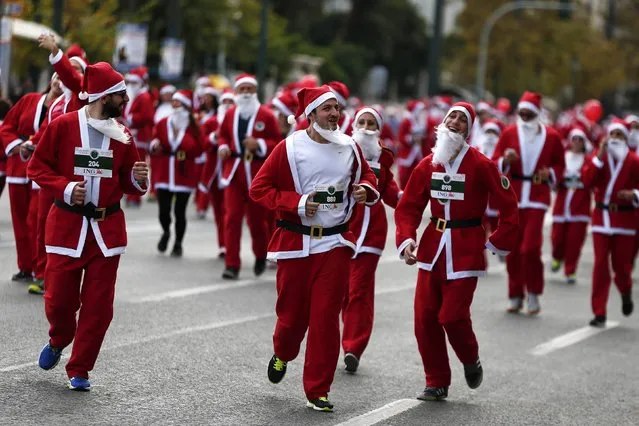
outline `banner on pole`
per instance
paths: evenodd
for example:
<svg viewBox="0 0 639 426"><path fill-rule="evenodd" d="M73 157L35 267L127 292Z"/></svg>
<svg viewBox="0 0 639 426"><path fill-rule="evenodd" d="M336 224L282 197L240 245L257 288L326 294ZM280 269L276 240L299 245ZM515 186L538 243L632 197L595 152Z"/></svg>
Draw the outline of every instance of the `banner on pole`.
<svg viewBox="0 0 639 426"><path fill-rule="evenodd" d="M113 63L116 69L121 72L127 72L131 69L146 64L146 58L148 42L148 26L144 24L122 23L118 23L116 27L116 33L115 50L113 58Z"/></svg>
<svg viewBox="0 0 639 426"><path fill-rule="evenodd" d="M159 70L159 75L161 79L168 81L177 80L182 77L185 45L184 40L173 38L165 38L163 41L161 51L161 62Z"/></svg>

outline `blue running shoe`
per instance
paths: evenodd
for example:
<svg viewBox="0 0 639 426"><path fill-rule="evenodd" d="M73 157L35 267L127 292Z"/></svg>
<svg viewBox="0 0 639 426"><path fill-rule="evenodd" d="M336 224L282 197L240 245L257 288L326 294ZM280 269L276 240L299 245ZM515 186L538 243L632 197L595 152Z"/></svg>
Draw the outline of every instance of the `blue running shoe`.
<svg viewBox="0 0 639 426"><path fill-rule="evenodd" d="M53 369L58 363L60 361L62 350L51 347L50 343L47 343L41 351L39 358L39 365L41 369L48 370Z"/></svg>
<svg viewBox="0 0 639 426"><path fill-rule="evenodd" d="M70 379L67 386L71 390L78 391L82 391L86 392L90 391L91 387L90 381L88 379L81 377L77 376Z"/></svg>

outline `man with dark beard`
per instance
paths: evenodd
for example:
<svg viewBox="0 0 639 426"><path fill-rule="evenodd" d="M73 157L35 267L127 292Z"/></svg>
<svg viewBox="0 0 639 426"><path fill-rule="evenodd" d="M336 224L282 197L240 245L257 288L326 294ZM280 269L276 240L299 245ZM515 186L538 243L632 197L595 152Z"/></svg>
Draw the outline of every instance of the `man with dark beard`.
<svg viewBox="0 0 639 426"><path fill-rule="evenodd" d="M437 138L433 153L421 161L412 174L395 211L396 242L400 256L408 265L417 264L419 269L415 298L415 333L426 376L426 388L417 398L423 400L441 400L447 398L451 375L446 345L446 336L464 367L467 384L473 390L482 383L483 370L479 360L478 347L470 316L470 307L478 278L487 274L484 247L498 255L505 255L515 246L518 224L517 200L508 180L486 156L466 143L475 118L474 108L464 101L453 105L437 129ZM481 223L489 198L493 207L499 211L498 226L487 240ZM415 232L421 223L424 210L430 201L432 216L418 247Z"/></svg>
<svg viewBox="0 0 639 426"><path fill-rule="evenodd" d="M90 391L89 373L94 367L102 342L112 318L116 278L120 255L126 250L126 228L120 201L124 193L141 195L146 192L148 172L147 163L140 161L129 130L114 120L122 115L127 98L124 78L108 64L103 62L87 67L80 98L90 103L76 112L63 115L50 123L36 149L28 167L28 176L56 198L48 215L45 240L48 259L46 271L45 313L50 324L50 339L40 353L39 364L42 369L49 370L56 366L60 359L62 350L75 340L71 356L66 368L69 379L68 387L73 390Z"/></svg>

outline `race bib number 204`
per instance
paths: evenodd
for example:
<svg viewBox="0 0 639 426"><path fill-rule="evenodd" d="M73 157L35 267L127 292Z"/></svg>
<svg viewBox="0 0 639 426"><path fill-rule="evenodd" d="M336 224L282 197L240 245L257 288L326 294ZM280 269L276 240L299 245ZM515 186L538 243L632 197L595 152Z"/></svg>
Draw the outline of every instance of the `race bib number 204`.
<svg viewBox="0 0 639 426"><path fill-rule="evenodd" d="M432 174L431 183L431 197L440 200L464 200L465 180L465 174L448 174L446 173L436 172Z"/></svg>
<svg viewBox="0 0 639 426"><path fill-rule="evenodd" d="M93 177L112 178L113 162L113 150L108 150L75 147L74 168L74 174L76 175Z"/></svg>

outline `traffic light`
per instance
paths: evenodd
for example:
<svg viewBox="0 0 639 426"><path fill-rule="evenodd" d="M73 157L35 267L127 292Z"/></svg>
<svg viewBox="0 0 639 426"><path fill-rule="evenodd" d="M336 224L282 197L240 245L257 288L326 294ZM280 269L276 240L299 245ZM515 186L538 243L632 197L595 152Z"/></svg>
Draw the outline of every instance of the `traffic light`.
<svg viewBox="0 0 639 426"><path fill-rule="evenodd" d="M572 11L570 7L572 6L572 0L559 0L559 4L565 7L559 10L559 18L563 20L567 20L571 19L572 13Z"/></svg>

